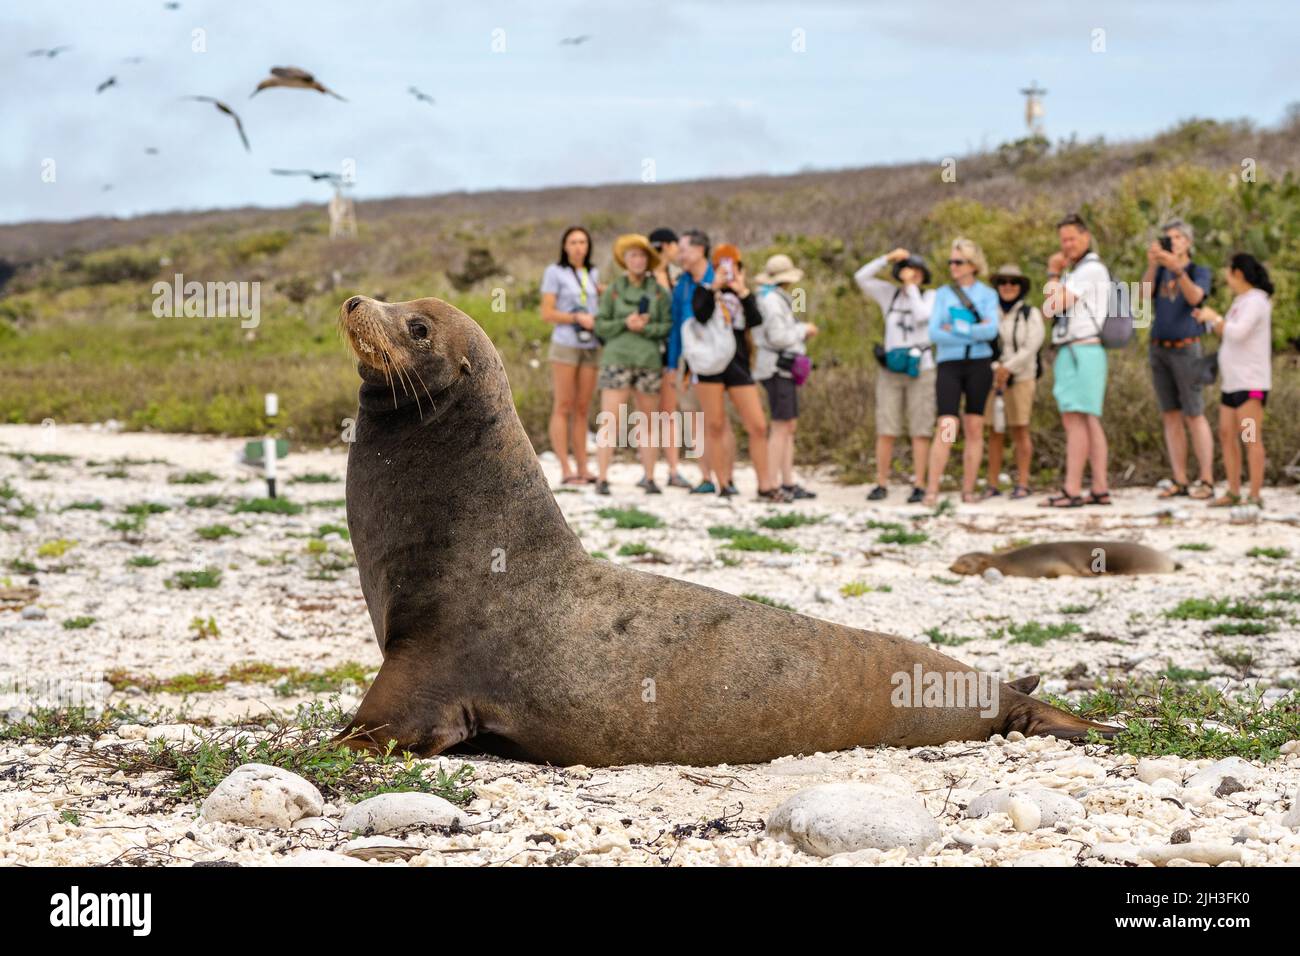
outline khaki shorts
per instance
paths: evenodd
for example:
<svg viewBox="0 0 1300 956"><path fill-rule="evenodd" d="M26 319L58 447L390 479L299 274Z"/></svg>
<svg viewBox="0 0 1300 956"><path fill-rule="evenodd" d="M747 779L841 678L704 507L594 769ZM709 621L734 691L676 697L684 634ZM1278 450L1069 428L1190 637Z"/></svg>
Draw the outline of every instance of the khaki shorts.
<svg viewBox="0 0 1300 956"><path fill-rule="evenodd" d="M916 378L882 368L878 370L876 393L876 430L878 435L897 437L905 432L911 437L932 437L936 418L936 368L924 369Z"/></svg>
<svg viewBox="0 0 1300 956"><path fill-rule="evenodd" d="M1003 395L1007 427L1029 426L1030 422L1037 381L1031 379L1023 382L1016 382L1004 389ZM984 415L988 423L992 424L994 392L990 392Z"/></svg>
<svg viewBox="0 0 1300 956"><path fill-rule="evenodd" d="M549 348L548 357L550 362L566 365L575 365L581 367L598 367L601 351L600 347L590 348L581 348L559 344L552 341Z"/></svg>

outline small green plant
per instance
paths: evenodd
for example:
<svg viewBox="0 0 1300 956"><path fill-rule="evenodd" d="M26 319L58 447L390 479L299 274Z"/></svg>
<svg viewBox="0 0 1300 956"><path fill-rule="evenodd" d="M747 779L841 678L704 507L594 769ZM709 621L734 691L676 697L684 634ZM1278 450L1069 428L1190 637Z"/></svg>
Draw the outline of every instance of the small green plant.
<svg viewBox="0 0 1300 956"><path fill-rule="evenodd" d="M1178 550L1197 552L1208 552L1214 548L1211 544L1199 542L1190 542L1177 545Z"/></svg>
<svg viewBox="0 0 1300 956"><path fill-rule="evenodd" d="M38 572L38 566L32 562L19 558L14 558L9 563L10 569L18 573L32 574Z"/></svg>
<svg viewBox="0 0 1300 956"><path fill-rule="evenodd" d="M88 628L95 623L96 619L90 616L79 616L64 620L62 623L63 628L70 630L84 629Z"/></svg>
<svg viewBox="0 0 1300 956"><path fill-rule="evenodd" d="M797 550L796 545L753 532L742 532L733 536L724 547L740 551L761 552L774 552L789 553Z"/></svg>
<svg viewBox="0 0 1300 956"><path fill-rule="evenodd" d="M1288 557L1290 553L1289 549L1280 547L1257 547L1250 548L1246 553L1247 557L1261 558L1269 560L1280 560Z"/></svg>
<svg viewBox="0 0 1300 956"><path fill-rule="evenodd" d="M792 606L760 594L752 593L745 593L740 596L754 602L787 611L792 611L796 610Z"/></svg>
<svg viewBox="0 0 1300 956"><path fill-rule="evenodd" d="M900 530L898 531L887 531L881 534L877 539L879 543L886 544L909 545L922 544L928 540L928 536L924 532Z"/></svg>
<svg viewBox="0 0 1300 956"><path fill-rule="evenodd" d="M60 538L43 543L38 547L36 552L38 557L58 558L63 556L72 548L76 546L77 542L73 540L65 539Z"/></svg>
<svg viewBox="0 0 1300 956"><path fill-rule="evenodd" d="M1057 639L1072 634L1078 633L1082 630L1079 625L1072 622L1045 625L1037 621L1018 624L1013 624L1006 629L1006 633L1010 638L1010 643L1026 643L1036 647L1041 646L1049 640Z"/></svg>
<svg viewBox="0 0 1300 956"><path fill-rule="evenodd" d="M590 557L601 560L607 560L610 558L606 552L597 550L590 552Z"/></svg>
<svg viewBox="0 0 1300 956"><path fill-rule="evenodd" d="M186 502L188 508L214 508L220 506L225 500L222 496L214 494L204 494L187 497Z"/></svg>
<svg viewBox="0 0 1300 956"><path fill-rule="evenodd" d="M79 815L75 810L69 809L65 809L60 812L59 819L61 822L75 826L81 826L81 819Z"/></svg>
<svg viewBox="0 0 1300 956"><path fill-rule="evenodd" d="M1193 598L1183 600L1175 608L1165 613L1167 617L1177 620L1207 620L1218 617L1227 617L1257 620L1275 616L1280 612L1256 605L1228 599L1210 599Z"/></svg>
<svg viewBox="0 0 1300 956"><path fill-rule="evenodd" d="M1222 646L1218 646L1213 649L1216 658L1226 666L1235 670L1243 677L1248 676L1255 661L1254 653L1246 647L1227 648Z"/></svg>
<svg viewBox="0 0 1300 956"><path fill-rule="evenodd" d="M135 567L155 567L161 563L160 559L149 555L138 555L132 557L126 562L128 566Z"/></svg>
<svg viewBox="0 0 1300 956"><path fill-rule="evenodd" d="M303 506L285 498L263 498L245 499L236 504L234 511L238 513L247 513L293 515L303 512Z"/></svg>
<svg viewBox="0 0 1300 956"><path fill-rule="evenodd" d="M235 537L240 536L239 532L224 524L215 524L196 528L196 534L205 540L218 540L225 537Z"/></svg>
<svg viewBox="0 0 1300 956"><path fill-rule="evenodd" d="M1185 683L1191 681L1203 681L1208 680L1213 676L1211 672L1201 669L1191 669L1169 664L1157 675L1168 680L1180 683Z"/></svg>
<svg viewBox="0 0 1300 956"><path fill-rule="evenodd" d="M123 509L124 513L134 515L140 515L144 516L165 513L171 509L167 506L159 503L147 502L128 505Z"/></svg>
<svg viewBox="0 0 1300 956"><path fill-rule="evenodd" d="M169 475L167 481L172 484L181 484L194 485L211 483L218 480L219 476L209 471L188 471Z"/></svg>
<svg viewBox="0 0 1300 956"><path fill-rule="evenodd" d="M841 586L840 591L841 595L845 597L859 597L873 590L871 586L864 582L860 581L852 581Z"/></svg>
<svg viewBox="0 0 1300 956"><path fill-rule="evenodd" d="M932 575L930 579L942 585L951 586L960 585L960 579L937 575Z"/></svg>
<svg viewBox="0 0 1300 956"><path fill-rule="evenodd" d="M345 525L327 523L319 526L317 530L317 536L322 538L331 533L338 534L344 540L350 540L350 533Z"/></svg>
<svg viewBox="0 0 1300 956"><path fill-rule="evenodd" d="M882 521L875 519L870 519L865 523L865 527L870 530L877 530L895 532L901 532L905 530L905 526L897 522Z"/></svg>
<svg viewBox="0 0 1300 956"><path fill-rule="evenodd" d="M765 517L756 522L759 526L769 530L783 530L791 528L821 523L825 519L821 516L811 515L800 512L786 512Z"/></svg>
<svg viewBox="0 0 1300 956"><path fill-rule="evenodd" d="M613 520L616 528L623 529L634 529L657 528L663 527L664 522L658 517L635 507L625 508L606 507L597 511L599 517Z"/></svg>
<svg viewBox="0 0 1300 956"><path fill-rule="evenodd" d="M1059 613L1066 615L1079 615L1086 614L1093 610L1093 606L1085 604L1068 604L1063 606L1059 609Z"/></svg>
<svg viewBox="0 0 1300 956"><path fill-rule="evenodd" d="M944 632L937 627L931 627L923 632L930 640L934 644L944 646L957 646L968 642L974 639L970 637L962 637Z"/></svg>
<svg viewBox="0 0 1300 956"><path fill-rule="evenodd" d="M74 502L68 505L64 510L102 511L104 507L103 502L98 500L89 500L85 501Z"/></svg>
<svg viewBox="0 0 1300 956"><path fill-rule="evenodd" d="M190 624L190 630L196 640L215 638L219 636L220 632L214 617L210 616L205 619L200 617L193 618Z"/></svg>
<svg viewBox="0 0 1300 956"><path fill-rule="evenodd" d="M656 553L650 546L640 542L630 542L620 546L617 552L618 556L631 557L639 557L650 556Z"/></svg>
<svg viewBox="0 0 1300 956"><path fill-rule="evenodd" d="M313 472L302 474L291 479L292 483L316 484L333 483L341 480L340 477L326 473Z"/></svg>
<svg viewBox="0 0 1300 956"><path fill-rule="evenodd" d="M165 581L166 587L184 590L211 588L219 587L222 575L221 570L213 567L208 567L203 569L188 571L178 571Z"/></svg>

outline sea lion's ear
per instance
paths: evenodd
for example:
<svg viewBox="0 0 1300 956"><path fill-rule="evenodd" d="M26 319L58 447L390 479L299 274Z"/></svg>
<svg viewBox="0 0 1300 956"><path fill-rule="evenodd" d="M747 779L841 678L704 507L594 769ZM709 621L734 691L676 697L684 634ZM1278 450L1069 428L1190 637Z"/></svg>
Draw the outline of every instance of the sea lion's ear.
<svg viewBox="0 0 1300 956"><path fill-rule="evenodd" d="M467 356L462 356L460 360L460 369L465 374L470 374L473 370L472 364Z"/></svg>
<svg viewBox="0 0 1300 956"><path fill-rule="evenodd" d="M1006 682L1008 686L1017 691L1027 695L1032 693L1038 685L1040 681L1039 675L1029 675L1024 677Z"/></svg>

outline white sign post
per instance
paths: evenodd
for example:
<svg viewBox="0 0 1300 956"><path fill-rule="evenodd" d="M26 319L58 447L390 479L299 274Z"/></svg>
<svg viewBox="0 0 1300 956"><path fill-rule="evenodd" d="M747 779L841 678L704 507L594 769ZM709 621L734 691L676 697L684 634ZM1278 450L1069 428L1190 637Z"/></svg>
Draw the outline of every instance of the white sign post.
<svg viewBox="0 0 1300 956"><path fill-rule="evenodd" d="M263 450L264 474L268 490L268 497L272 499L276 498L276 439L269 436L263 439ZM265 396L265 413L268 418L275 418L278 413L278 394L268 392Z"/></svg>

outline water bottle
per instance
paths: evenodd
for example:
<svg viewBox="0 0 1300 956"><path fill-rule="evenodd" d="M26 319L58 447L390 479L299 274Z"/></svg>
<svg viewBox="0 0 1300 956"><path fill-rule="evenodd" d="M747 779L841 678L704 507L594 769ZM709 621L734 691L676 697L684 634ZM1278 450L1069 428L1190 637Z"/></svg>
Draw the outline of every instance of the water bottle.
<svg viewBox="0 0 1300 956"><path fill-rule="evenodd" d="M1002 390L998 389L995 394L993 410L993 431L1000 434L1006 433L1006 418L1005 405Z"/></svg>

